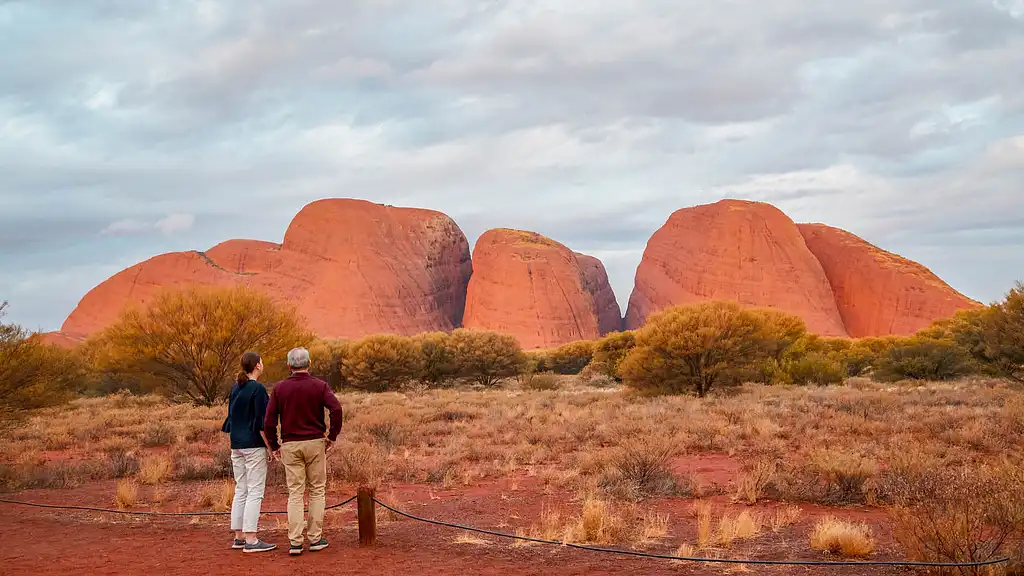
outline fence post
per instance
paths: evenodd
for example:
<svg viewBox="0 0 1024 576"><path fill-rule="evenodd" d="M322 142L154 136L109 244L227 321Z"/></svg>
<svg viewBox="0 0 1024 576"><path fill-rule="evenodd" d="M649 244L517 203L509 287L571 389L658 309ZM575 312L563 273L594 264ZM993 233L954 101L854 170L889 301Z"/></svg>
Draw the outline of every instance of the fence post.
<svg viewBox="0 0 1024 576"><path fill-rule="evenodd" d="M367 487L359 487L357 494L357 506L359 537L361 546L371 546L375 544L376 534L376 525L375 504L374 500L375 490Z"/></svg>

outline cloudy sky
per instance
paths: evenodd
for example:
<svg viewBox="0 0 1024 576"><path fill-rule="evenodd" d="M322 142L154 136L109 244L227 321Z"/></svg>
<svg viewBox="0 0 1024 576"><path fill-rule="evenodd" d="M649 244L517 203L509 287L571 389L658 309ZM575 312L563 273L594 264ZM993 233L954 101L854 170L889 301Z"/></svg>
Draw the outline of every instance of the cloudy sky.
<svg viewBox="0 0 1024 576"><path fill-rule="evenodd" d="M507 0L287 0L0 0L0 300L10 300L10 318L32 329L55 330L85 292L110 274L160 252L207 248L224 239L242 237L280 241L290 217L309 201L325 197L349 197L442 210L458 221L472 243L484 229L501 226L535 230L604 260L623 306L647 238L675 209L728 197L770 201L799 221L828 222L927 265L959 290L982 301L997 299L1024 273L1024 0L714 0Z"/></svg>

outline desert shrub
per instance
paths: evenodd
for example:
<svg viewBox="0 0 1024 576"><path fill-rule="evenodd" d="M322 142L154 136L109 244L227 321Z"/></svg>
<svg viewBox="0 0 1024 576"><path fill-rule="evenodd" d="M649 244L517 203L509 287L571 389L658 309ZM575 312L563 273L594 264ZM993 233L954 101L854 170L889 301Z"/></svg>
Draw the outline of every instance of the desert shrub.
<svg viewBox="0 0 1024 576"><path fill-rule="evenodd" d="M811 384L824 385L842 383L848 373L843 363L829 356L814 351L799 358L787 360L783 366L786 379L793 384L804 385Z"/></svg>
<svg viewBox="0 0 1024 576"><path fill-rule="evenodd" d="M595 343L588 341L578 341L565 344L547 353L547 361L548 369L556 374L571 375L579 374L591 361L594 355Z"/></svg>
<svg viewBox="0 0 1024 576"><path fill-rule="evenodd" d="M954 379L971 373L972 367L964 349L952 341L914 336L894 341L887 354L879 358L874 377L883 381L895 381L908 379L941 381Z"/></svg>
<svg viewBox="0 0 1024 576"><path fill-rule="evenodd" d="M727 302L708 302L689 306L672 308L653 315L645 326L636 332L636 344L619 366L620 375L628 386L638 390L667 393L681 393L692 392L702 397L731 370L742 369L768 356L776 348L767 337L760 312L742 309L738 304Z"/></svg>
<svg viewBox="0 0 1024 576"><path fill-rule="evenodd" d="M505 378L513 377L519 373L523 366L526 358L517 340L512 336L494 332L457 329L451 334L451 342L460 371L460 376L471 380L480 385L490 387L495 385Z"/></svg>
<svg viewBox="0 0 1024 576"><path fill-rule="evenodd" d="M1020 496L1024 491L1024 474L1017 464L1004 464L999 466L939 468L894 479L891 486L895 504L892 513L895 523L894 536L914 560L945 562L981 562L1008 555L1019 554L1024 537L1024 503ZM950 573L969 574L986 574L985 568L962 568ZM1017 557L1013 560L1019 563L1022 559Z"/></svg>
<svg viewBox="0 0 1024 576"><path fill-rule="evenodd" d="M177 455L173 462L174 478L180 481L205 481L225 477L224 471L220 463L212 459L206 459L195 456Z"/></svg>
<svg viewBox="0 0 1024 576"><path fill-rule="evenodd" d="M374 440L377 444L386 450L390 451L400 446L405 442L409 435L410 431L407 423L400 420L396 417L382 414L376 414L368 417L361 422L361 426Z"/></svg>
<svg viewBox="0 0 1024 576"><path fill-rule="evenodd" d="M839 520L831 517L826 517L817 522L810 537L810 545L813 549L830 554L835 554L847 557L862 557L870 555L875 550L875 544L872 532L869 526L865 524Z"/></svg>
<svg viewBox="0 0 1024 576"><path fill-rule="evenodd" d="M1003 301L983 309L961 311L948 324L948 330L952 338L970 354L969 355L993 374L1020 382L1024 382L1024 283L1017 283Z"/></svg>
<svg viewBox="0 0 1024 576"><path fill-rule="evenodd" d="M548 391L560 389L559 377L554 374L546 373L544 374L535 374L531 377L522 381L521 384L524 389L538 391Z"/></svg>
<svg viewBox="0 0 1024 576"><path fill-rule="evenodd" d="M0 323L0 424L25 410L54 405L63 401L84 381L85 369L78 355L73 352L42 343L18 325ZM3 301L0 305L0 318L2 318L7 304Z"/></svg>
<svg viewBox="0 0 1024 576"><path fill-rule="evenodd" d="M864 338L853 341L850 347L839 352L839 357L846 367L847 376L852 377L862 376L877 366L880 359L887 354L895 338Z"/></svg>
<svg viewBox="0 0 1024 576"><path fill-rule="evenodd" d="M810 471L814 473L824 491L820 499L828 503L841 504L863 503L866 499L868 482L878 474L878 467L875 462L857 455L834 450L821 450L812 455Z"/></svg>
<svg viewBox="0 0 1024 576"><path fill-rule="evenodd" d="M144 458L141 463L137 476L138 481L147 485L155 485L160 483L169 478L172 470L172 462L169 457L160 455L155 455Z"/></svg>
<svg viewBox="0 0 1024 576"><path fill-rule="evenodd" d="M620 363L635 345L635 334L630 331L625 332L615 332L607 334L595 343L592 363L599 366L607 376L618 379L618 371Z"/></svg>
<svg viewBox="0 0 1024 576"><path fill-rule="evenodd" d="M385 454L376 448L363 444L353 444L334 451L328 461L330 468L330 477L335 478L339 481L374 487L378 486L385 476L387 469L387 459Z"/></svg>
<svg viewBox="0 0 1024 576"><path fill-rule="evenodd" d="M632 441L616 451L610 459L609 466L600 479L601 486L615 496L635 500L653 496L677 495L681 486L677 481L670 467L670 461L677 451L672 442L653 440L647 441Z"/></svg>
<svg viewBox="0 0 1024 576"><path fill-rule="evenodd" d="M421 368L420 351L411 339L394 335L373 335L365 338L353 344L344 370L346 379L350 386L370 392L381 392L397 390L409 384L419 375Z"/></svg>
<svg viewBox="0 0 1024 576"><path fill-rule="evenodd" d="M580 373L581 380L583 384L596 388L610 388L614 387L619 383L616 379L608 374L608 370L606 366L603 362L591 362Z"/></svg>
<svg viewBox="0 0 1024 576"><path fill-rule="evenodd" d="M805 322L800 318L794 315L770 309L757 309L751 311L761 329L766 354L777 361L781 361L790 348L808 336Z"/></svg>
<svg viewBox="0 0 1024 576"><path fill-rule="evenodd" d="M233 482L229 481L218 483L214 483L203 485L197 492L195 503L198 508L203 509L211 509L215 512L226 512L230 510L232 505L234 490Z"/></svg>
<svg viewBox="0 0 1024 576"><path fill-rule="evenodd" d="M459 376L459 367L454 349L451 343L451 336L443 332L431 332L418 335L413 340L414 345L418 347L421 360L421 368L418 376L419 380L431 387L451 387Z"/></svg>
<svg viewBox="0 0 1024 576"><path fill-rule="evenodd" d="M138 457L131 453L119 450L108 453L107 458L111 476L115 478L125 478L136 475L140 468L140 463Z"/></svg>
<svg viewBox="0 0 1024 576"><path fill-rule="evenodd" d="M564 533L565 540L573 543L609 545L628 540L630 536L630 527L628 522L618 510L609 502L593 497L587 497L584 502L580 515L566 526Z"/></svg>
<svg viewBox="0 0 1024 576"><path fill-rule="evenodd" d="M317 340L309 347L310 357L310 373L320 379L326 382L336 391L348 386L345 371L351 348L350 342L342 340Z"/></svg>
<svg viewBox="0 0 1024 576"><path fill-rule="evenodd" d="M778 466L776 462L768 458L760 458L753 462L745 464L736 482L736 493L737 499L742 501L748 505L754 505L761 499L764 492L773 482L777 473Z"/></svg>
<svg viewBox="0 0 1024 576"><path fill-rule="evenodd" d="M175 431L170 426L163 422L156 422L151 424L146 428L142 438L142 444L146 447L153 447L168 446L175 443L177 439Z"/></svg>
<svg viewBox="0 0 1024 576"><path fill-rule="evenodd" d="M241 354L249 350L259 350L268 369L281 361L291 347L312 343L313 335L302 327L300 318L294 307L277 303L269 297L253 289L242 286L230 288L193 288L183 291L166 290L159 293L147 308L128 308L116 322L97 336L97 361L101 370L148 377L157 381L165 392L174 397L210 406L227 395Z"/></svg>

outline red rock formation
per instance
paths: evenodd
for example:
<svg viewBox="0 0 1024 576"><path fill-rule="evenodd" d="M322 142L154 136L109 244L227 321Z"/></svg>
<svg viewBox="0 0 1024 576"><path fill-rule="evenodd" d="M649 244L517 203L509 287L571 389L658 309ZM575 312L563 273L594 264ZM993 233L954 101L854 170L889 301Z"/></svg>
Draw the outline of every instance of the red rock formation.
<svg viewBox="0 0 1024 576"><path fill-rule="evenodd" d="M602 333L600 317L610 324L611 315L607 310L606 294L611 292L606 276L602 281L597 269L603 272L603 266L587 260L582 265L576 254L561 244L535 233L504 229L488 230L478 239L473 252L474 272L469 284L464 322L464 327L498 331L514 335L524 348L549 348L575 340L596 338ZM605 308L602 315L597 306ZM618 324L618 312L614 323Z"/></svg>
<svg viewBox="0 0 1024 576"><path fill-rule="evenodd" d="M580 253L575 253L583 274L583 286L592 296L598 319L600 334L621 330L623 321L620 308L608 279L606 271L602 263L598 258Z"/></svg>
<svg viewBox="0 0 1024 576"><path fill-rule="evenodd" d="M210 260L201 253L192 251L162 254L135 265L114 275L86 294L62 325L61 332L74 338L82 338L113 323L128 304L145 306L163 288L182 289L192 286L232 285L238 282L236 275L211 264Z"/></svg>
<svg viewBox="0 0 1024 576"><path fill-rule="evenodd" d="M667 307L711 300L727 300L754 307L772 307L804 318L810 331L826 336L845 336L846 332L829 283L820 264L807 247L797 227L785 214L768 204L731 200L724 200L716 203L677 210L650 239L636 273L635 286L630 299L625 322L627 330L641 327L650 314Z"/></svg>
<svg viewBox="0 0 1024 576"><path fill-rule="evenodd" d="M912 334L928 326L935 320L951 316L958 310L981 305L950 287L924 266L883 250L846 231L819 224L800 224L799 228L808 247L821 263L833 289L845 326L850 336L857 337Z"/></svg>
<svg viewBox="0 0 1024 576"><path fill-rule="evenodd" d="M126 304L145 304L156 291L165 287L246 284L256 287L276 298L295 302L313 330L322 337L355 338L374 333L412 334L432 330L449 330L461 323L468 280L471 273L468 243L458 226L448 217L436 211L389 207L360 200L336 199L313 202L302 209L288 228L283 245L251 240L231 240L218 245L206 253L188 252L161 255L123 271L88 292L63 325L62 332L81 338L112 323Z"/></svg>

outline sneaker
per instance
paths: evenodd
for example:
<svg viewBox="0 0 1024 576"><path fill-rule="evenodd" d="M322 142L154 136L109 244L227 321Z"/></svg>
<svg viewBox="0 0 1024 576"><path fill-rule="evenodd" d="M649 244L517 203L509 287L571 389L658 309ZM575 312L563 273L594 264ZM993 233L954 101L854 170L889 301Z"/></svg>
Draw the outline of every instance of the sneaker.
<svg viewBox="0 0 1024 576"><path fill-rule="evenodd" d="M322 538L316 542L311 542L309 547L311 552L314 552L322 550L328 547L329 545L328 541L324 538Z"/></svg>
<svg viewBox="0 0 1024 576"><path fill-rule="evenodd" d="M232 549L243 549L245 548L246 544L245 540L239 539L233 539Z"/></svg>
<svg viewBox="0 0 1024 576"><path fill-rule="evenodd" d="M298 545L290 545L289 552L290 555L295 556L301 555L303 551L302 544Z"/></svg>
<svg viewBox="0 0 1024 576"><path fill-rule="evenodd" d="M267 543L259 540L255 543L251 544L245 544L243 552L246 553L252 553L267 552L276 549L276 544Z"/></svg>

